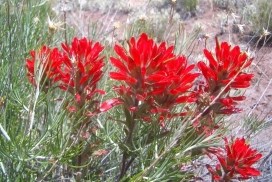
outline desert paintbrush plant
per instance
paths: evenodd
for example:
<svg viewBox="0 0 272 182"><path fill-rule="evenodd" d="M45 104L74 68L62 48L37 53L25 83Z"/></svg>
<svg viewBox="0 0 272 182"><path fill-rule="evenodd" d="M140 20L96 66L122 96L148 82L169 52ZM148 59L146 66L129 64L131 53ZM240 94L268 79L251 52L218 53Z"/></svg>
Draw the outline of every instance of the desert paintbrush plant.
<svg viewBox="0 0 272 182"><path fill-rule="evenodd" d="M214 169L212 162L202 165L203 169L210 172L210 179L216 181L229 181L237 179L246 179L260 175L259 170L253 165L260 160L261 154L248 145L243 138L230 140L225 139L225 147L220 147L220 140L225 137L227 128L221 118L241 111L237 104L246 98L233 92L248 87L253 76L245 71L253 60L237 46L232 47L226 42L216 41L215 52L204 49L204 55L207 59L194 64L184 55L175 53L175 47L165 40L158 41L146 33L134 34L124 43L120 41L113 46L99 40L91 40L86 37L77 36L70 41L55 40L56 31L50 36L38 21L45 21L41 17L48 17L46 11L36 12L35 8L44 7L44 3L38 4L31 2L22 6L23 18L32 17L21 22L23 27L12 23L13 18L19 21L21 17L13 10L11 1L5 1L6 10L15 13L7 16L2 29L16 34L9 33L7 39L3 39L3 45L7 45L9 51L1 51L1 86L0 109L1 114L0 131L0 165L1 181L56 181L60 180L81 181L171 181L208 180L208 177L196 173L196 169L201 167L195 164L206 156L215 157L218 161ZM16 42L14 36L19 35L18 28L24 31L24 37L18 37L18 40L29 40L27 44ZM36 34L45 36L37 40ZM0 36L5 35L1 28ZM34 23L30 23L32 19L36 19ZM36 17L40 13L40 20ZM23 79L18 82L17 77Z"/></svg>
<svg viewBox="0 0 272 182"><path fill-rule="evenodd" d="M215 58L209 50L204 49L204 53L210 64L205 64L202 60L197 64L204 78L204 81L194 82L201 74L194 71L194 65L188 65L186 57L182 55L178 56L173 53L174 46L167 46L165 42L158 44L144 33L137 39L133 37L129 40L127 49L117 44L113 47L117 55L110 57L110 62L117 70L109 73L109 77L121 83L112 87L117 96L116 98L109 99L101 103L93 98L96 93L104 94L103 90L97 90L97 84L102 76L103 58L99 55L103 48L99 43L93 43L85 38L81 39L74 38L71 45L63 44L61 52L56 48L52 48L54 57L49 53L45 60L48 64L40 61L43 57L39 55L37 60L43 65L40 69L44 69L40 81L46 82L52 80L58 88L71 94L73 99L69 102L70 121L77 123L80 118L75 116L79 115L84 118L79 124L73 125L75 134L79 139L71 138L72 145L81 145L81 150L76 156L78 165L86 164L93 154L89 148L94 145L83 146L84 140L88 141L89 136L96 134L87 132L97 114L108 111L115 106L122 109L123 118L120 122L124 125L121 138L122 142L119 146L123 154L120 164L120 173L116 178L120 181L138 171L137 167L140 149L150 147L155 142L167 141L176 131L170 128L178 125L177 121L187 123L187 130L183 130L184 134L176 138L175 144L170 147L169 151L181 144L187 145L192 140L197 140L199 134L204 140L209 137L219 128L224 127L216 122L216 118L221 115L238 113L240 110L236 108L237 101L245 100L245 96L231 96L231 90L249 87L253 75L242 71L251 64L252 58L248 58L247 54L240 51L238 46L233 48L226 42L220 43L216 39ZM193 153L185 153L184 155L193 159L198 156L205 155L210 148L209 147L193 147ZM27 64L29 79L34 86L35 73L33 69L35 61L27 59ZM226 171L222 163L223 159L216 153L226 174L222 179L230 180L235 177L234 172ZM207 165L213 179L218 179L211 167ZM183 110L177 109L186 103L195 107L188 106ZM250 177L258 174L256 173L244 172ZM187 142L182 143L183 137L188 137ZM83 176L88 173L79 170ZM145 133L136 130L145 130L149 131ZM256 159L252 164L259 160L260 154ZM141 145L134 140L140 140ZM35 58L32 50L31 57ZM164 151L162 147L161 152L165 155ZM171 120L176 124L170 124ZM127 170L132 170L129 174Z"/></svg>
<svg viewBox="0 0 272 182"><path fill-rule="evenodd" d="M103 59L100 55L103 48L99 42L95 43L85 38L80 39L74 38L70 46L66 43L62 44L62 49L60 52L57 48L53 48L51 52L49 47L43 46L40 52L36 53L33 51L30 52L32 59L27 59L26 64L29 80L36 88L36 83L40 83L47 86L41 88L49 88L54 82L54 87L57 87L66 92L70 93L73 98L65 100L67 104L66 108L70 114L68 115L71 117L73 130L73 135L79 135L79 142L71 141L72 143L82 145L81 147L85 148L81 140L88 138L90 131L90 125L92 121L92 117L100 112L99 106L100 104L96 97L97 94L102 94L106 93L102 90L97 89L97 84L102 75ZM81 165L85 154L86 153L82 152L77 158L77 165ZM36 76L40 79L36 81Z"/></svg>
<svg viewBox="0 0 272 182"><path fill-rule="evenodd" d="M187 65L187 59L183 56L177 56L173 54L174 46L167 47L165 41L157 45L157 44L145 34L141 34L139 39L137 41L133 36L128 43L129 48L126 50L118 45L115 45L114 49L119 58L111 57L111 63L117 68L117 72L110 72L110 78L120 81L124 83L113 88L119 96L119 104L121 104L123 108L123 112L126 118L124 122L125 126L125 142L129 150L133 151L134 132L137 122L155 122L163 128L165 120L174 116L182 115L184 113L172 113L173 107L181 103L192 102L192 99L189 90L193 85L193 82L199 74L191 72L195 65ZM129 151L124 151L120 176L120 180L123 177L135 158L134 154L130 154ZM152 115L154 115L157 119L152 121ZM149 136L150 143L153 139ZM160 133L162 136L164 133Z"/></svg>
<svg viewBox="0 0 272 182"><path fill-rule="evenodd" d="M248 57L248 56L245 52L241 52L238 46L232 48L227 42L219 43L218 39L216 39L215 56L205 48L203 52L205 56L208 60L208 64L206 64L202 61L198 62L198 66L202 74L205 79L198 84L196 91L198 99L197 100L197 112L202 113L200 119L195 121L194 127L198 128L207 134L213 131L213 126L215 130L218 126L215 122L216 115L226 115L237 113L241 111L240 109L236 107L239 101L245 100L245 97L241 95L232 95L234 90L236 90L249 87L251 79L253 78L253 74L249 74L244 72L245 68L249 67L253 59Z"/></svg>

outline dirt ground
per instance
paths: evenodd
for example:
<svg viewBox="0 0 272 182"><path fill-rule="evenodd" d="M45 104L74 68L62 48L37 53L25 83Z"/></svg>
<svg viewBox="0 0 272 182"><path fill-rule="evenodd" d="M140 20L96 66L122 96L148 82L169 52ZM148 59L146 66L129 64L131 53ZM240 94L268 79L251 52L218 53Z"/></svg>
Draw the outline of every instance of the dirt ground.
<svg viewBox="0 0 272 182"><path fill-rule="evenodd" d="M220 41L227 41L234 45L239 45L244 50L248 50L255 59L249 71L254 73L255 76L251 87L245 90L246 101L239 105L245 110L242 114L234 115L229 119L234 122L233 132L237 134L241 131L241 118L245 118L257 116L259 124L266 123L264 128L258 134L252 138L252 143L258 148L268 153L272 150L272 141L269 139L272 138L272 85L272 47L255 47L251 45L243 39L243 33L237 29L236 24L240 17L236 14L220 8L214 7L211 0L202 0L197 9L195 17L189 15L179 19L187 32L190 33L196 25L201 27L202 31L197 41L197 46L194 47L195 59L203 59L202 50L206 47L212 50L215 45L214 37L218 36ZM72 26L83 36L88 36L90 31L89 24L98 23L101 25L99 31L108 33L108 40L114 42L120 40L124 34L124 30L129 22L139 19L148 18L152 13L152 16L157 13L159 17L164 15L160 8L168 11L170 7L162 3L159 3L152 6L151 7L148 0L127 0L125 6L129 9L116 9L116 6L108 7L104 9L95 8L96 4L90 5L89 1L78 0L77 3L66 2L60 1L55 4L55 11L61 14L60 10L64 3L67 9L67 23ZM114 29L116 36L111 36ZM202 37L209 37L206 42ZM182 12L175 12L178 14Z"/></svg>

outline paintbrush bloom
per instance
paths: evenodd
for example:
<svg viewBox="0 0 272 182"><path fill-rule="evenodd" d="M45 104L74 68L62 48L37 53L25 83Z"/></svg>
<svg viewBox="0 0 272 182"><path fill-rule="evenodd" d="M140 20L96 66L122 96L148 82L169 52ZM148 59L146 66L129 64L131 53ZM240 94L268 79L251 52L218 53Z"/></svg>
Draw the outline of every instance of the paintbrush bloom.
<svg viewBox="0 0 272 182"><path fill-rule="evenodd" d="M62 44L63 54L63 62L61 71L58 79L60 83L59 87L64 90L66 90L72 94L75 98L76 102L81 106L88 100L92 99L95 93L103 94L104 91L97 89L97 85L102 76L102 69L104 65L103 61L103 57L101 57L101 53L104 47L98 42L94 42L85 38L79 39L75 37L72 41L71 45L67 44L66 43Z"/></svg>
<svg viewBox="0 0 272 182"><path fill-rule="evenodd" d="M210 64L206 64L202 61L198 62L198 66L205 78L208 84L209 89L211 92L215 92L222 87L227 86L228 91L231 87L236 89L241 88L246 88L250 86L250 82L253 77L253 74L244 73L244 69L250 66L252 62L253 58L248 58L248 56L245 52L241 52L239 46L232 47L226 42L222 42L221 45L217 39L216 41L215 56L211 52L204 48L204 55L208 60Z"/></svg>
<svg viewBox="0 0 272 182"><path fill-rule="evenodd" d="M128 47L127 49L119 45L115 45L114 49L118 57L111 57L110 59L112 64L117 70L109 73L111 78L121 82L121 85L115 87L116 92L120 95L126 106L135 111L139 109L140 104L145 107L145 111L150 111L154 113L169 113L173 106L180 103L189 102L194 100L189 93L191 87L198 74L191 72L195 65L187 65L187 60L185 56L176 56L174 53L174 46L167 46L165 42L158 44L151 38L150 38L144 33L140 35L139 39L131 38L128 42Z"/></svg>
<svg viewBox="0 0 272 182"><path fill-rule="evenodd" d="M210 51L204 48L204 54L208 61L208 65L202 61L198 62L198 67L205 79L199 87L197 91L199 96L198 103L205 107L209 106L210 108L205 112L208 113L211 111L218 114L230 114L237 113L242 110L236 107L239 101L245 100L245 96L231 96L230 91L250 87L250 82L253 78L253 74L249 74L244 71L251 65L253 58L249 58L249 57L245 52L241 52L239 46L232 47L226 42L219 43L219 42L216 38L216 45L214 54ZM211 102L216 98L217 98L212 105ZM203 100L208 101L204 103Z"/></svg>
<svg viewBox="0 0 272 182"><path fill-rule="evenodd" d="M244 138L237 138L230 143L225 137L225 145L224 152L220 152L222 151L221 149L219 153L214 153L216 156L219 162L216 166L216 167L215 171L210 165L206 165L209 171L212 175L214 181L230 181L233 179L247 179L254 176L258 176L261 174L259 170L253 167L254 164L259 161L262 156L257 150L251 148L250 145L246 144L246 142Z"/></svg>
<svg viewBox="0 0 272 182"><path fill-rule="evenodd" d="M30 50L30 58L26 59L27 76L31 84L35 86L40 85L43 89L47 89L52 85L59 73L60 68L61 64L61 54L57 48L50 49L50 48L46 46L42 46L40 50L36 51L32 50L31 52Z"/></svg>

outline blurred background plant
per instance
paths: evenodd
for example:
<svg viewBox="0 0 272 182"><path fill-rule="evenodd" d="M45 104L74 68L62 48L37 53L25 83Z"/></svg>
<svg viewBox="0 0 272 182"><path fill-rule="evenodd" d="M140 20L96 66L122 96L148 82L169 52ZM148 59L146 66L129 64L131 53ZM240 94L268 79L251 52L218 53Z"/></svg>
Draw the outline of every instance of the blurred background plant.
<svg viewBox="0 0 272 182"><path fill-rule="evenodd" d="M258 40L260 37L267 40L264 41L270 42L272 29L272 23L271 19L272 13L272 2L267 0L256 0L258 1L253 1L252 3L247 5L244 7L243 16L244 20L249 23L249 33L255 36L257 36L256 40Z"/></svg>
<svg viewBox="0 0 272 182"><path fill-rule="evenodd" d="M234 8L238 8L241 6L238 6L238 3L243 1L244 0L238 1L240 0L213 0L213 5L215 8L219 8L225 10L234 10Z"/></svg>
<svg viewBox="0 0 272 182"><path fill-rule="evenodd" d="M185 8L185 11L189 12L191 15L192 16L196 16L196 13L198 4L198 0L184 0L182 1L176 1L177 5L178 11Z"/></svg>

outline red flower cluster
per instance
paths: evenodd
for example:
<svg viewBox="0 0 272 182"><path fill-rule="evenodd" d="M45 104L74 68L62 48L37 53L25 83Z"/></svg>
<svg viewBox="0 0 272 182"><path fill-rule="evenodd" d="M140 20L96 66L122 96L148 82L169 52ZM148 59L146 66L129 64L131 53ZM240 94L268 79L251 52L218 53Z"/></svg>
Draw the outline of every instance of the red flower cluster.
<svg viewBox="0 0 272 182"><path fill-rule="evenodd" d="M216 38L215 58L211 52L205 49L204 54L209 61L209 65L208 65L201 61L198 64L198 66L204 76L206 81L202 87L199 91L201 93L206 92L212 100L221 92L222 92L221 96L216 101L214 104L217 107L214 107L213 112L220 114L230 114L239 112L241 110L235 107L237 101L241 101L245 99L245 97L241 96L234 97L229 95L229 91L232 89L246 88L250 86L250 82L253 77L253 74L248 74L242 71L252 63L253 58L248 58L247 54L240 51L239 45L233 48L226 42L219 43Z"/></svg>
<svg viewBox="0 0 272 182"><path fill-rule="evenodd" d="M112 79L125 82L120 86L116 86L115 90L120 96L123 103L132 111L136 111L141 110L141 114L146 111L146 116L151 114L149 113L168 113L172 109L174 105L184 102L189 102L193 100L188 90L193 86L194 81L199 74L191 72L195 65L188 66L186 58L182 56L179 57L173 54L174 48L173 46L167 47L165 42L157 44L145 34L143 32L137 41L133 36L128 43L129 49L127 50L118 45L115 45L114 49L118 56L118 58L112 57L110 58L111 62L118 70L109 74Z"/></svg>
<svg viewBox="0 0 272 182"><path fill-rule="evenodd" d="M31 58L27 59L26 58L27 76L28 78L31 83L35 86L37 86L37 83L44 91L44 89L48 89L53 83L56 78L56 76L60 70L61 60L61 55L58 49L57 48L51 49L47 46L43 46L40 50L36 52L34 51L30 51L30 54Z"/></svg>
<svg viewBox="0 0 272 182"><path fill-rule="evenodd" d="M216 46L215 50L216 58L214 58L211 52L205 49L204 54L209 62L209 67L204 62L200 61L198 64L198 66L202 72L208 83L209 88L212 92L216 92L220 88L229 84L228 89L231 88L246 88L250 86L250 82L254 74L247 74L242 72L243 69L249 67L253 59L248 59L247 53L241 53L239 46L235 46L232 50L231 47L227 42L222 42L220 46L218 40L216 40Z"/></svg>
<svg viewBox="0 0 272 182"><path fill-rule="evenodd" d="M66 90L75 96L75 100L76 100L79 106L84 105L85 101L90 100L96 92L97 93L104 94L104 91L97 89L97 85L102 76L102 68L104 65L103 61L103 57L100 57L100 54L103 48L99 42L94 43L85 38L81 39L74 38L70 46L67 44L61 44L64 51L63 61L62 68L59 74L59 80L60 82L59 87L64 90Z"/></svg>
<svg viewBox="0 0 272 182"><path fill-rule="evenodd" d="M198 85L196 90L196 94L198 98L196 102L197 104L197 114L202 113L201 117L193 123L194 128L196 128L199 133L203 133L210 135L213 131L219 127L219 124L215 122L216 115L221 114L232 114L237 113L242 110L236 107L237 103L245 99L245 97L240 95L236 96L231 96L230 93L233 89L237 89L246 88L250 86L250 82L253 77L253 74L248 74L244 72L244 69L248 67L252 63L253 58L248 58L247 54L240 51L240 49L237 45L233 48L226 42L219 43L217 39L216 40L215 56L209 51L205 49L204 54L208 60L210 64L206 64L202 61L198 62L198 67L201 71L203 76L204 76L205 80Z"/></svg>
<svg viewBox="0 0 272 182"><path fill-rule="evenodd" d="M230 181L233 179L237 179L241 180L243 179L247 179L253 176L258 176L260 175L260 171L251 166L258 161L259 161L262 156L262 154L258 153L257 150L252 149L248 144L247 145L244 138L238 138L231 142L233 143L229 143L227 139L225 137L225 154L222 153L221 150L217 150L220 151L218 153L214 153L216 156L219 162L216 166L215 170L209 165L207 165L207 169L208 169L212 176L213 181L226 181L224 182Z"/></svg>
<svg viewBox="0 0 272 182"><path fill-rule="evenodd" d="M97 42L95 43L85 38L80 39L74 38L71 45L66 44L62 44L62 51L60 51L56 48L51 49L45 46L43 46L41 50L37 52L33 51L30 51L31 59L27 59L26 63L27 71L27 75L31 83L36 86L37 82L41 84L45 84L48 88L53 82L60 88L71 93L75 97L74 101L76 108L73 105L73 109L81 109L87 101L93 99L94 94L98 93L103 95L104 91L97 89L97 82L101 79L102 75L102 67L104 66L103 59L100 54L103 49L100 43ZM37 81L37 77L40 75L41 79Z"/></svg>
<svg viewBox="0 0 272 182"><path fill-rule="evenodd" d="M46 92L53 85L71 94L73 99L68 104L69 111L80 111L75 118L83 113L87 116L81 124L82 129L82 137L85 139L89 137L88 125L91 121L89 117L101 112L105 112L115 106L122 104L124 109L125 125L124 130L127 137L125 141L129 150L134 150L133 146L135 119L150 121L154 113L162 126L166 118L177 116L183 116L185 112L174 113L175 106L183 103L196 102L195 112L191 111L192 117L197 116L192 123L198 138L198 133L209 135L220 126L214 119L220 114L232 114L241 111L236 106L238 102L244 100L245 96L234 96L230 94L233 89L239 89L249 87L254 74L248 74L243 71L252 63L252 58L248 58L247 54L240 51L238 45L233 48L226 42L220 43L216 39L215 55L205 49L204 54L208 60L208 65L201 60L197 65L205 79L196 86L195 90L191 90L199 73L193 73L194 65L188 65L186 56L178 56L174 54L174 46L167 46L165 42L158 44L144 33L137 39L133 37L128 41L128 49L119 45L113 46L117 57L110 57L110 62L117 70L110 72L110 78L119 81L119 85L112 88L119 95L102 103L95 99L96 94L104 94L104 91L97 88L103 74L102 69L104 65L102 56L103 46L98 42L94 42L84 38L80 39L74 38L71 44L62 44L62 49L43 47L39 50L30 52L31 58L26 60L27 74L29 80L33 85ZM260 175L259 171L251 166L263 156L244 142L244 138L238 138L230 143L225 139L225 149L206 150L216 156L219 161L214 170L209 164L207 168L212 175L213 181L230 181L234 179L247 179L251 177ZM128 153L124 150L123 165L121 171L129 169L131 162L126 162ZM164 136L165 132L162 132L160 136ZM190 132L190 137L195 137Z"/></svg>

